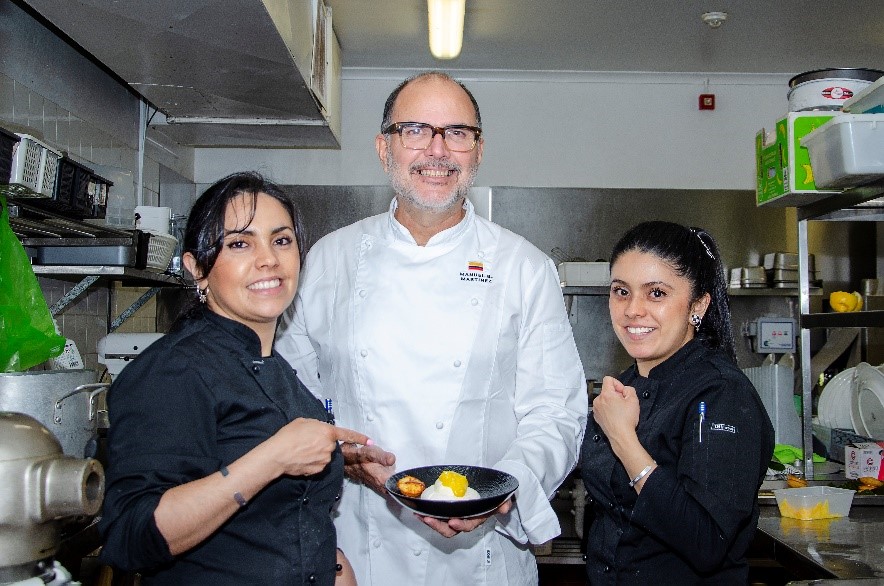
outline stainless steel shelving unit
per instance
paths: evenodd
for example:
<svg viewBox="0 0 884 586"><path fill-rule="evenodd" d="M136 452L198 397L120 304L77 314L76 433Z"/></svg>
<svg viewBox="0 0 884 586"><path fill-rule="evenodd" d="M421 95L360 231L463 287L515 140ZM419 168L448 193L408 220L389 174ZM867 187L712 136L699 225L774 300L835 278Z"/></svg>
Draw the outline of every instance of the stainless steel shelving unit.
<svg viewBox="0 0 884 586"><path fill-rule="evenodd" d="M884 221L884 201L872 201L884 195L884 181L872 185L850 189L822 200L797 208L798 232L800 317L799 321L802 386L802 409L804 465L805 477L813 478L812 403L812 391L815 383L811 378L811 351L810 330L816 328L860 327L884 327L884 311L865 311L850 313L810 313L810 306L808 228L808 221Z"/></svg>
<svg viewBox="0 0 884 586"><path fill-rule="evenodd" d="M150 288L144 293L108 325L108 333L115 331L127 319L159 292L160 288L173 286L182 287L187 285L180 276L121 266L93 265L31 265L36 276L60 278L79 278L79 282L49 309L52 316L58 315L61 311L100 279L124 282L128 286Z"/></svg>

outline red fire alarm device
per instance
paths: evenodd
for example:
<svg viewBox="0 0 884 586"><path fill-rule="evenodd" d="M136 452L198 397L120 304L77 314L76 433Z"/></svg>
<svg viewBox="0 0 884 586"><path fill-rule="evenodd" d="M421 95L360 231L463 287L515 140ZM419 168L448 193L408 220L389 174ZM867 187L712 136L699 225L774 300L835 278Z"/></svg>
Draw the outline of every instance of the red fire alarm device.
<svg viewBox="0 0 884 586"><path fill-rule="evenodd" d="M699 110L715 110L715 94L700 94L699 99Z"/></svg>

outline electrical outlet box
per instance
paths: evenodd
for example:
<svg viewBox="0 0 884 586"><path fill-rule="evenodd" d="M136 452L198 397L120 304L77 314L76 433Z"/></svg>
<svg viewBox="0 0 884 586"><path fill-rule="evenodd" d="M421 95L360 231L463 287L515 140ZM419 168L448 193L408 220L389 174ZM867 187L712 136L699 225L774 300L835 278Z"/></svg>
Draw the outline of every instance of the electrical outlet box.
<svg viewBox="0 0 884 586"><path fill-rule="evenodd" d="M755 335L755 351L759 353L790 353L796 351L796 323L794 319L773 317L761 317L756 320L754 328L750 327L750 335Z"/></svg>

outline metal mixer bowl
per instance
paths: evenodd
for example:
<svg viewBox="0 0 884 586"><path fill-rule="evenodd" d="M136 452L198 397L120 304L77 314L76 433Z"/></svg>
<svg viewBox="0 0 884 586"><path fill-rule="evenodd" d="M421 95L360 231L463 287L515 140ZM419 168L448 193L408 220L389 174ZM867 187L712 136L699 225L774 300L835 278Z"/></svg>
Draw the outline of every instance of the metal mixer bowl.
<svg viewBox="0 0 884 586"><path fill-rule="evenodd" d="M65 454L79 458L95 456L97 448L97 436L101 421L100 405L109 385L104 383L96 383L97 373L93 370L48 370L10 373L0 373L0 411L23 413L32 416L45 426L58 440Z"/></svg>

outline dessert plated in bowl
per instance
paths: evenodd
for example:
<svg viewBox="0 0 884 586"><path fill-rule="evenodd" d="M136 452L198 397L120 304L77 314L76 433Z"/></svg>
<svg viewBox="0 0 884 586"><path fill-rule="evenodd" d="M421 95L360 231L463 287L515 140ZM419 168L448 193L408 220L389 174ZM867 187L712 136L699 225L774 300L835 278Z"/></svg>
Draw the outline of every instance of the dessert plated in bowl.
<svg viewBox="0 0 884 586"><path fill-rule="evenodd" d="M513 494L518 487L518 480L511 475L501 471L476 466L458 465L435 465L400 471L393 475L387 480L385 487L392 498L405 507L419 514L442 519L475 517L492 512ZM460 491L463 497L453 496L448 500L438 500L438 496L429 497L429 493L424 497L417 495L416 490L407 490L419 482L432 494L440 492L440 478L446 472L450 473L446 477L465 476L467 483L466 491ZM474 491L479 495L470 497L470 490ZM400 489L400 480L403 480L402 486L407 494Z"/></svg>

